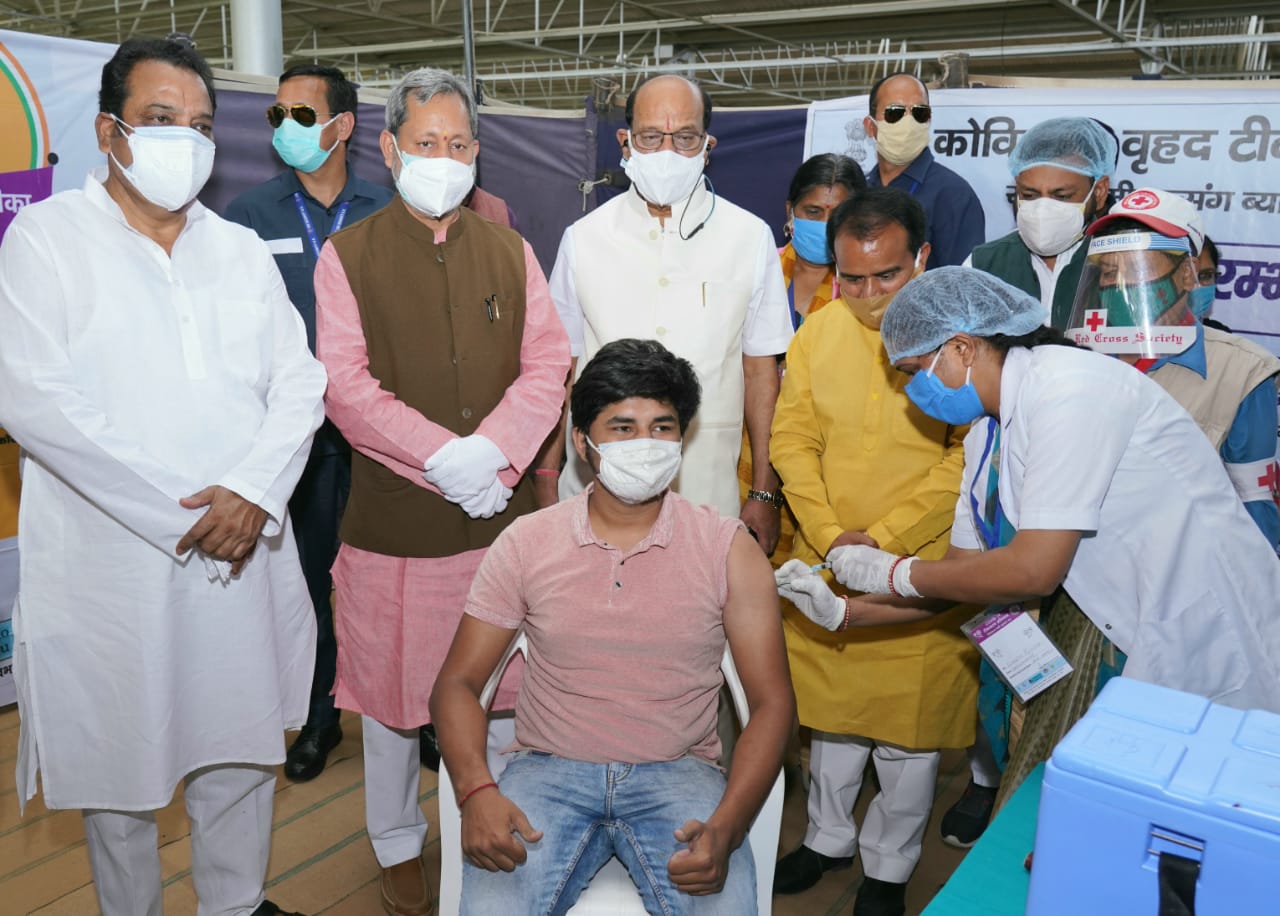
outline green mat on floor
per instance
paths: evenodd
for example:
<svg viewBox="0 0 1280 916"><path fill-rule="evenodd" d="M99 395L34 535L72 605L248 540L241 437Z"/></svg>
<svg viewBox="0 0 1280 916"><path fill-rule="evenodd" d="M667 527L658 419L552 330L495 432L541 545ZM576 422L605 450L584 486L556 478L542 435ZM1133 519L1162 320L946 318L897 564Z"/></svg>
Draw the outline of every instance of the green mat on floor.
<svg viewBox="0 0 1280 916"><path fill-rule="evenodd" d="M923 912L921 916L1024 916L1030 873L1023 867L1026 856L1033 848L1044 767L1043 763L1032 772L990 825L942 889Z"/></svg>

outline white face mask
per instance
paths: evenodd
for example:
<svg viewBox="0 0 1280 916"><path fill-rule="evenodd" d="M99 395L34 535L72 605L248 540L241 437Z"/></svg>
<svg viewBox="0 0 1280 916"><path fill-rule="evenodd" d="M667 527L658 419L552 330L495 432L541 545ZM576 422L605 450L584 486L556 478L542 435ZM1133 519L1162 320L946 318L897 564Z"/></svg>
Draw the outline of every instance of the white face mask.
<svg viewBox="0 0 1280 916"><path fill-rule="evenodd" d="M908 165L922 152L929 142L930 126L928 122L920 125L912 115L906 114L894 125L882 120L876 121L876 142L878 155L888 162L895 165Z"/></svg>
<svg viewBox="0 0 1280 916"><path fill-rule="evenodd" d="M600 455L599 479L603 486L623 503L634 505L645 502L661 494L670 484L680 469L682 441L645 438L608 442L598 446L587 437L587 442Z"/></svg>
<svg viewBox="0 0 1280 916"><path fill-rule="evenodd" d="M193 128L180 126L154 126L134 127L112 115L113 119L122 127L128 128L127 141L132 157L132 163L127 169L111 154L122 174L150 202L172 212L182 209L196 197L211 175L216 147L212 140Z"/></svg>
<svg viewBox="0 0 1280 916"><path fill-rule="evenodd" d="M630 142L630 132L628 132L628 144L632 150L631 156L623 161L624 171L644 199L655 206L669 206L689 196L702 176L705 166L705 156L708 140L704 139L703 147L694 156L687 156L673 150L665 149L648 153L638 153Z"/></svg>
<svg viewBox="0 0 1280 916"><path fill-rule="evenodd" d="M1083 236L1085 221L1084 216L1088 200L1079 204L1041 197L1031 200L1019 200L1017 204L1016 223L1019 234L1025 244L1032 252L1043 257L1051 257L1060 254Z"/></svg>
<svg viewBox="0 0 1280 916"><path fill-rule="evenodd" d="M466 164L449 157L423 157L405 153L397 147L402 166L395 182L401 196L410 206L432 218L437 219L459 207L475 184L475 163Z"/></svg>

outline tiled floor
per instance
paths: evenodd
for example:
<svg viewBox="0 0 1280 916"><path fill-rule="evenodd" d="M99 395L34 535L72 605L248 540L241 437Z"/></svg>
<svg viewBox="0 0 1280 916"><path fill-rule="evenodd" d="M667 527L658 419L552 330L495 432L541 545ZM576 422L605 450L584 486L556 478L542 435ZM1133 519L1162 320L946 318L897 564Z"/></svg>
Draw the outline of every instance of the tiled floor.
<svg viewBox="0 0 1280 916"><path fill-rule="evenodd" d="M267 887L271 898L288 909L329 916L376 916L380 913L377 868L363 828L363 782L359 718L344 715L345 739L331 755L327 770L313 782L297 785L278 779L273 848ZM91 916L97 912L80 818L75 811L48 811L37 797L20 819L13 785L18 733L18 714L13 707L0 711L0 915L35 914L42 916ZM934 820L926 835L924 856L908 891L908 914L918 914L962 858L962 853L942 845L937 836L936 819L960 795L968 776L963 754L949 751L940 770ZM190 841L187 821L180 798L158 815L167 916L188 916L196 911L190 877ZM852 869L828 874L816 887L801 895L775 898L774 913L780 916L849 916L861 873L856 862ZM804 798L799 786L789 786L782 833L783 852L798 844L804 831ZM423 770L422 801L429 821L435 821L436 774ZM434 829L427 852L433 880L440 864Z"/></svg>

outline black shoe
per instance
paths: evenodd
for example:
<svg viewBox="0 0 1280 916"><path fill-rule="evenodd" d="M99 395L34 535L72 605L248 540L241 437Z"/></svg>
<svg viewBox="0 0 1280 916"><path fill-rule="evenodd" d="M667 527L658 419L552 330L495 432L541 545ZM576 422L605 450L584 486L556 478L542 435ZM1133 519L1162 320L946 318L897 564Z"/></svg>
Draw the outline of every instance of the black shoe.
<svg viewBox="0 0 1280 916"><path fill-rule="evenodd" d="M829 857L802 845L777 862L773 888L774 893L783 895L800 893L816 885L825 872L847 868L852 865L852 857Z"/></svg>
<svg viewBox="0 0 1280 916"><path fill-rule="evenodd" d="M269 900L264 900L253 912L250 916L304 916L304 914L282 910L275 904Z"/></svg>
<svg viewBox="0 0 1280 916"><path fill-rule="evenodd" d="M980 838L990 819L998 789L979 786L971 780L960 799L944 814L940 826L943 842L957 848L969 848Z"/></svg>
<svg viewBox="0 0 1280 916"><path fill-rule="evenodd" d="M867 876L859 888L853 911L853 916L904 916L906 883L895 883L883 881Z"/></svg>
<svg viewBox="0 0 1280 916"><path fill-rule="evenodd" d="M313 779L323 771L329 752L341 742L343 736L340 725L334 725L329 727L319 728L304 726L287 753L284 771L287 778L295 782L305 782ZM266 914L274 912L267 909Z"/></svg>
<svg viewBox="0 0 1280 916"><path fill-rule="evenodd" d="M435 729L432 724L425 724L420 729L420 759L422 766L434 772L438 772L440 761L440 753Z"/></svg>

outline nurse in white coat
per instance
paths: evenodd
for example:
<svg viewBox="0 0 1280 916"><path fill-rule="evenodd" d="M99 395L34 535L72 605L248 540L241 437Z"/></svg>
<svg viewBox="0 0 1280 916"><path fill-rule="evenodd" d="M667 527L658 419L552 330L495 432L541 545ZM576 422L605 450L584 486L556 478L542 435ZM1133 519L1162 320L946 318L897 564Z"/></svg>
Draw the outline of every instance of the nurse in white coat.
<svg viewBox="0 0 1280 916"><path fill-rule="evenodd" d="M966 441L966 465L949 554L938 562L899 557L859 545L832 553L833 574L848 587L888 599L855 599L845 608L818 577L780 569L781 592L817 620L831 626L909 619L923 614L921 597L1000 606L1047 595L1061 584L1098 631L1123 654L1123 675L1198 694L1236 708L1280 709L1280 561L1237 497L1218 454L1188 414L1157 385L1122 362L1067 344L1060 334L1043 327L1044 309L1037 300L982 271L944 267L912 281L893 299L880 329L890 361L913 377L906 392L925 412L951 423L974 422ZM987 483L998 497L998 511L988 512Z"/></svg>

